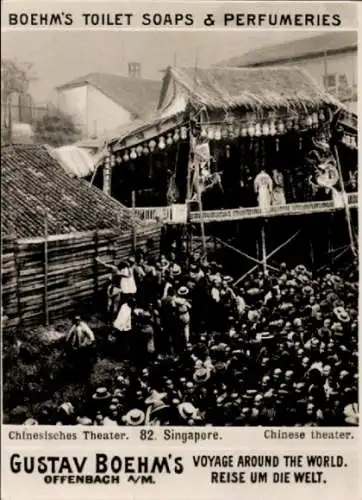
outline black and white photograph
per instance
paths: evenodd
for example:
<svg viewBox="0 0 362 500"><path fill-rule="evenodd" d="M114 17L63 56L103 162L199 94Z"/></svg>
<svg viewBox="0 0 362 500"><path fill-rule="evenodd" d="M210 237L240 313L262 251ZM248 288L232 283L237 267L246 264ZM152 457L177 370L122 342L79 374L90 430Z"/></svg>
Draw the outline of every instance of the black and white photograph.
<svg viewBox="0 0 362 500"><path fill-rule="evenodd" d="M1 72L1 238L1 314L3 361L3 423L16 425L91 426L286 427L351 427L359 425L358 390L358 198L357 31L336 30L282 31L104 31L20 30L3 33Z"/></svg>

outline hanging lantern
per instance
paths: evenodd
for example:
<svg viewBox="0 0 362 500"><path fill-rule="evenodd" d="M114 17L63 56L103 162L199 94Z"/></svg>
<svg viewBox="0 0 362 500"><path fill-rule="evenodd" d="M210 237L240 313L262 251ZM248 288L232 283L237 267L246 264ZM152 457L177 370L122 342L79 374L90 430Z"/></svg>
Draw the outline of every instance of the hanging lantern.
<svg viewBox="0 0 362 500"><path fill-rule="evenodd" d="M170 132L167 137L166 143L169 147L170 146L173 144L173 140L172 135Z"/></svg>
<svg viewBox="0 0 362 500"><path fill-rule="evenodd" d="M276 138L276 151L279 152L279 138Z"/></svg>
<svg viewBox="0 0 362 500"><path fill-rule="evenodd" d="M246 124L243 124L241 128L241 135L242 137L246 137L248 134L248 130Z"/></svg>
<svg viewBox="0 0 362 500"><path fill-rule="evenodd" d="M133 160L135 160L137 157L136 149L134 148L131 149L130 158Z"/></svg>
<svg viewBox="0 0 362 500"><path fill-rule="evenodd" d="M166 145L166 144L165 140L163 136L162 135L159 139L158 146L158 148L162 150L165 149Z"/></svg>
<svg viewBox="0 0 362 500"><path fill-rule="evenodd" d="M181 139L183 140L187 139L188 134L187 129L184 125L182 128L181 126L180 136L181 134Z"/></svg>
<svg viewBox="0 0 362 500"><path fill-rule="evenodd" d="M306 118L306 123L307 127L311 127L313 124L313 120L311 115L308 115Z"/></svg>
<svg viewBox="0 0 362 500"><path fill-rule="evenodd" d="M281 119L278 123L277 128L277 130L279 134L283 134L285 132L285 128L284 124L282 120Z"/></svg>
<svg viewBox="0 0 362 500"><path fill-rule="evenodd" d="M230 145L226 145L226 158L230 158Z"/></svg>
<svg viewBox="0 0 362 500"><path fill-rule="evenodd" d="M315 111L312 115L312 123L314 127L317 127L318 126L319 118L318 120L318 115Z"/></svg>
<svg viewBox="0 0 362 500"><path fill-rule="evenodd" d="M351 145L353 149L356 149L357 147L357 141L355 137L351 137Z"/></svg>
<svg viewBox="0 0 362 500"><path fill-rule="evenodd" d="M257 123L255 127L255 135L256 137L260 137L262 133L261 128L261 127L260 123Z"/></svg>
<svg viewBox="0 0 362 500"><path fill-rule="evenodd" d="M264 136L268 136L270 131L269 126L267 122L265 122L262 127L262 133Z"/></svg>
<svg viewBox="0 0 362 500"><path fill-rule="evenodd" d="M235 137L239 137L241 134L241 130L239 126L236 126L234 130L233 134Z"/></svg>
<svg viewBox="0 0 362 500"><path fill-rule="evenodd" d="M149 143L149 148L151 152L153 152L156 146L156 142L153 138Z"/></svg>
<svg viewBox="0 0 362 500"><path fill-rule="evenodd" d="M149 150L147 146L144 146L142 152L146 157L149 153Z"/></svg>
<svg viewBox="0 0 362 500"><path fill-rule="evenodd" d="M299 140L299 150L302 150L303 146L303 139L300 135Z"/></svg>
<svg viewBox="0 0 362 500"><path fill-rule="evenodd" d="M255 133L255 128L253 124L250 124L248 128L248 134L250 137L254 137Z"/></svg>
<svg viewBox="0 0 362 500"><path fill-rule="evenodd" d="M319 114L319 120L323 122L324 122L326 118L325 119L325 115L323 110L322 108Z"/></svg>
<svg viewBox="0 0 362 500"><path fill-rule="evenodd" d="M209 140L213 140L214 138L214 130L212 126L210 126L208 130L208 138Z"/></svg>
<svg viewBox="0 0 362 500"><path fill-rule="evenodd" d="M351 137L349 135L345 135L345 142L347 146L351 146Z"/></svg>
<svg viewBox="0 0 362 500"><path fill-rule="evenodd" d="M120 154L117 154L116 157L116 164L118 164L122 163L122 158Z"/></svg>
<svg viewBox="0 0 362 500"><path fill-rule="evenodd" d="M276 129L275 122L272 120L270 123L269 131L271 136L272 136L276 135L277 131Z"/></svg>
<svg viewBox="0 0 362 500"><path fill-rule="evenodd" d="M142 145L138 145L136 149L137 155L140 156L141 156L142 152L143 154L143 149Z"/></svg>
<svg viewBox="0 0 362 500"><path fill-rule="evenodd" d="M299 126L302 130L303 129L306 127L306 117L302 116L301 115L299 122Z"/></svg>
<svg viewBox="0 0 362 500"><path fill-rule="evenodd" d="M180 134L178 129L176 129L173 136L173 141L176 142L180 139Z"/></svg>
<svg viewBox="0 0 362 500"><path fill-rule="evenodd" d="M299 129L299 124L297 119L296 119L293 124L293 129L296 131L300 130Z"/></svg>
<svg viewBox="0 0 362 500"><path fill-rule="evenodd" d="M222 128L218 127L215 129L215 133L214 136L215 140L220 140L221 138L221 129Z"/></svg>
<svg viewBox="0 0 362 500"><path fill-rule="evenodd" d="M110 166L113 167L114 167L116 163L116 159L114 154L112 154L110 158Z"/></svg>
<svg viewBox="0 0 362 500"><path fill-rule="evenodd" d="M207 138L208 135L206 127L202 127L200 136L203 138Z"/></svg>
<svg viewBox="0 0 362 500"><path fill-rule="evenodd" d="M130 158L127 149L124 154L123 159L125 162L129 161Z"/></svg>

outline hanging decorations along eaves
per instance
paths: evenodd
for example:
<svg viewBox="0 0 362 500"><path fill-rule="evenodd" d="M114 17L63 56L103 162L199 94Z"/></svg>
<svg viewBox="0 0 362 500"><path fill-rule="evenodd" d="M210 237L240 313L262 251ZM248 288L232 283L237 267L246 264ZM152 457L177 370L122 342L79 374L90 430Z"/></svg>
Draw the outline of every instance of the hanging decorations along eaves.
<svg viewBox="0 0 362 500"><path fill-rule="evenodd" d="M254 115L249 116L243 120L224 121L215 123L202 123L200 133L202 138L212 141L231 140L239 137L244 138L257 138L271 136L280 136L292 131L303 132L317 128L321 125L329 125L329 120L322 109L318 112L298 116L287 115L273 116L268 119L259 119ZM190 124L185 124L163 132L160 135L141 142L137 141L137 137L130 137L124 146L111 147L111 154L109 160L111 166L132 160L136 160L139 157L148 155L154 152L161 152L179 142L188 140L190 131ZM342 140L345 145L353 149L357 149L357 138L356 136L345 133Z"/></svg>

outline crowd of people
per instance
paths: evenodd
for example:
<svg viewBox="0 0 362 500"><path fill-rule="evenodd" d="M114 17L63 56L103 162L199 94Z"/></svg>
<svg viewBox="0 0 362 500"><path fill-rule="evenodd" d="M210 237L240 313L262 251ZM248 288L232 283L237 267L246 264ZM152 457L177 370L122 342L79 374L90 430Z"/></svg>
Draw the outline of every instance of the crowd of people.
<svg viewBox="0 0 362 500"><path fill-rule="evenodd" d="M108 349L106 354L120 362L120 368L112 383L106 387L92 387L87 401L66 401L58 408L47 409L27 420L25 424L142 425L278 426L334 426L358 424L358 273L357 261L349 268L338 270L327 268L315 274L302 265L291 268L283 262L278 270L267 275L257 270L239 284L234 284L235 278L224 274L222 266L197 254L190 255L184 243L180 245L175 241L164 255L156 259L141 251L117 265L98 262L108 268L111 276L107 289L107 337L99 339L83 319L77 316L66 339L73 366L92 366L100 347Z"/></svg>

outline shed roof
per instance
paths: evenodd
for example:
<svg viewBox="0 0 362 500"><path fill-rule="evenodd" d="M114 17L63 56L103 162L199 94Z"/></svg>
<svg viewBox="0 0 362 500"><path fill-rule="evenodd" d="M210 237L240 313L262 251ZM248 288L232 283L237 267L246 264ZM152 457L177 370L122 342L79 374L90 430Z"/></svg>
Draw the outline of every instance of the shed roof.
<svg viewBox="0 0 362 500"><path fill-rule="evenodd" d="M19 238L30 238L44 235L44 213L48 212L48 226L49 234L57 234L117 227L125 231L131 229L131 219L124 211L124 206L95 187L83 180L70 177L51 155L46 146L38 145L10 145L2 148L2 164L1 168L2 184L1 202L2 218L2 236L15 236Z"/></svg>
<svg viewBox="0 0 362 500"><path fill-rule="evenodd" d="M95 72L74 79L57 87L57 91L61 91L85 85L92 85L109 98L128 111L135 117L139 117L153 109L157 106L161 85L160 81L146 79L133 77L129 77L112 74Z"/></svg>
<svg viewBox="0 0 362 500"><path fill-rule="evenodd" d="M293 63L297 60L326 55L348 50L357 50L358 38L357 31L345 31L341 32L329 32L324 34L268 46L264 46L217 64L217 66L248 67L253 67L274 64L279 64L283 62L288 62Z"/></svg>

